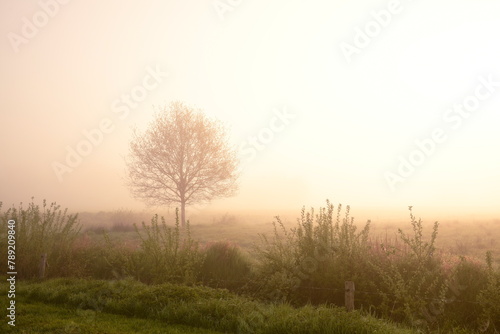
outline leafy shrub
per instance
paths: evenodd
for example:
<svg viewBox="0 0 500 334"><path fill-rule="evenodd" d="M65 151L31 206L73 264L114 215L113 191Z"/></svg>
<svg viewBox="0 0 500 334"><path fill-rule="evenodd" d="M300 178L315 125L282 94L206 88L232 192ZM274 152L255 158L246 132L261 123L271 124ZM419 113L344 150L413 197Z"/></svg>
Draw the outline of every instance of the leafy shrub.
<svg viewBox="0 0 500 334"><path fill-rule="evenodd" d="M364 278L368 265L366 261L369 227L369 221L359 234L353 220L349 215L350 207L346 208L345 217L341 219L341 204L337 209L336 219L334 221L334 207L328 200L326 207L319 210L319 214L315 215L313 208L309 213L303 208L296 228L286 229L278 216L273 223L274 229L274 236L270 241L266 236L261 235L262 245L256 249L259 262L258 274L261 284L260 289L262 294L276 300L288 300L301 303L309 301L315 303L333 302L343 306L344 300L344 280L355 280L359 286L364 287L368 284Z"/></svg>
<svg viewBox="0 0 500 334"><path fill-rule="evenodd" d="M55 202L48 205L45 199L41 208L33 202L33 198L27 208L23 208L22 202L17 208L13 206L0 215L0 236L2 244L6 245L7 233L7 225L9 220L15 220L15 234L16 270L20 279L29 279L38 277L39 273L40 258L42 254L47 254L47 260L48 266L45 273L47 277L55 277L69 275L67 264L71 259L71 247L81 228L77 220L77 215L68 215L66 208L63 212ZM1 247L0 267L7 268L7 256L5 253L8 247Z"/></svg>
<svg viewBox="0 0 500 334"><path fill-rule="evenodd" d="M494 270L491 252L487 252L486 260L488 268L487 283L485 288L478 295L477 299L483 310L483 321L480 325L484 327L484 331L491 329L491 332L499 333L498 332L497 328L500 328L500 272Z"/></svg>
<svg viewBox="0 0 500 334"><path fill-rule="evenodd" d="M251 272L251 264L236 245L231 244L227 242L217 242L212 244L206 249L203 263L201 267L200 279L204 284L208 286L232 289L235 289L244 285L247 281Z"/></svg>
<svg viewBox="0 0 500 334"><path fill-rule="evenodd" d="M77 240L71 251L71 261L67 264L71 273L70 277L102 279L116 279L131 276L136 277L136 271L131 261L135 259L134 249L132 249L125 243L111 243L108 239L108 243L104 243L96 241L87 243Z"/></svg>
<svg viewBox="0 0 500 334"><path fill-rule="evenodd" d="M485 289L488 279L488 272L486 266L475 259L461 256L457 264L451 269L453 270L447 281L448 290L445 296L445 304L443 326L464 326L471 330L477 329L477 320L482 318L482 313L481 308L477 306L476 300L481 290Z"/></svg>
<svg viewBox="0 0 500 334"><path fill-rule="evenodd" d="M412 212L412 207L409 207L413 235L407 235L399 228L399 237L406 246L407 252L402 254L400 249L386 247L386 256L373 258L372 264L376 271L380 280L379 293L383 298L380 307L384 315L400 321L404 320L412 324L425 325L435 322L435 316L443 313L446 292L447 288L439 257L435 256L435 242L438 232L438 222L434 223L433 230L429 241L425 241L423 237L423 224L420 218L417 222Z"/></svg>

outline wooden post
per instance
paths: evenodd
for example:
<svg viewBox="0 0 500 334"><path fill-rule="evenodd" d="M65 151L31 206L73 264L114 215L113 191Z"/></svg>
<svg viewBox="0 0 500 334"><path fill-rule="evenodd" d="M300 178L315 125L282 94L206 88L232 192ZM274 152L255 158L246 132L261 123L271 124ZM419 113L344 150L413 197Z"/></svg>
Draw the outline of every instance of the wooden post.
<svg viewBox="0 0 500 334"><path fill-rule="evenodd" d="M39 278L42 279L43 279L45 275L45 271L47 263L47 254L45 253L41 255L41 258L39 268Z"/></svg>
<svg viewBox="0 0 500 334"><path fill-rule="evenodd" d="M349 311L353 311L354 309L354 298L355 286L353 281L345 281L345 306L348 312Z"/></svg>

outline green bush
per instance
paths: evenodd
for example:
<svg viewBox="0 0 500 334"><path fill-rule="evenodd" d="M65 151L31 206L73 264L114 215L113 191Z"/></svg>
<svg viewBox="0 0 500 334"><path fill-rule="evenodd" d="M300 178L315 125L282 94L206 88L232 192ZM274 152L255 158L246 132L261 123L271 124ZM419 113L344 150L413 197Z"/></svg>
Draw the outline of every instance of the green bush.
<svg viewBox="0 0 500 334"><path fill-rule="evenodd" d="M47 254L47 260L48 266L45 273L46 277L53 277L66 276L70 274L67 264L71 261L71 248L81 228L77 220L77 215L68 215L66 208L63 212L55 202L48 205L45 199L41 208L33 202L34 198L26 209L21 203L18 207L13 206L3 213L0 212L0 233L1 243L5 245L7 238L7 228L9 220L15 220L15 257L16 269L19 279L29 279L38 277L41 254ZM1 247L0 264L1 268L7 268L7 247Z"/></svg>
<svg viewBox="0 0 500 334"><path fill-rule="evenodd" d="M199 276L201 281L207 286L223 288L234 290L245 285L248 281L251 270L251 263L236 245L231 244L227 242L216 242L207 247Z"/></svg>
<svg viewBox="0 0 500 334"><path fill-rule="evenodd" d="M453 271L447 281L448 290L445 296L445 307L442 322L443 326L461 326L473 330L477 329L477 321L483 316L481 308L477 306L476 299L480 292L486 287L488 279L488 274L487 267L478 261L470 258L461 257L459 262L454 266Z"/></svg>
<svg viewBox="0 0 500 334"><path fill-rule="evenodd" d="M489 329L492 332L498 333L498 329L500 329L500 271L495 271L493 267L493 262L491 252L487 252L486 259L488 271L486 287L479 293L477 299L483 310L483 316L480 325L485 331Z"/></svg>
<svg viewBox="0 0 500 334"><path fill-rule="evenodd" d="M95 242L84 245L75 245L72 250L71 262L66 265L70 268L71 273L70 277L83 278L106 279L116 279L135 275L134 267L129 263L134 257L134 251L121 244L111 246L105 243L99 242Z"/></svg>
<svg viewBox="0 0 500 334"><path fill-rule="evenodd" d="M443 313L447 287L440 260L435 254L435 241L437 237L439 224L435 221L429 242L423 239L423 224L421 220L416 220L412 212L412 207L409 207L413 235L407 235L399 228L399 236L406 247L406 253L400 249L387 247L385 257L373 257L372 264L376 270L380 281L378 292L384 298L380 307L385 316L398 320L425 327L433 324L436 320L436 316Z"/></svg>
<svg viewBox="0 0 500 334"><path fill-rule="evenodd" d="M296 303L311 302L315 304L328 302L343 305L344 301L344 280L354 280L359 287L366 288L369 282L366 278L366 272L370 269L366 260L368 245L369 221L361 232L357 232L357 228L354 224L354 219L349 216L350 208L347 206L344 218L341 218L341 204L337 209L336 219L334 219L334 207L328 200L326 207L319 210L319 214L315 215L313 208L309 213L303 208L295 228L287 229L278 216L273 223L274 229L274 235L272 240L261 234L262 244L255 250L259 261L258 272L259 289L263 296L267 296L275 300L286 300Z"/></svg>

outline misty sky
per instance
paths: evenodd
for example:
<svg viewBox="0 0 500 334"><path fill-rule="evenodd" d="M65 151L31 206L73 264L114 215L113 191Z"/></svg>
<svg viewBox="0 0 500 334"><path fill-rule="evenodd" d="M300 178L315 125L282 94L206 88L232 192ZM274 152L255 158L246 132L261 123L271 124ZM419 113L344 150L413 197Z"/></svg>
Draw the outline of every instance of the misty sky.
<svg viewBox="0 0 500 334"><path fill-rule="evenodd" d="M145 130L157 107L178 99L204 110L206 114L222 121L231 130L231 143L239 150L243 169L238 196L213 202L214 209L298 209L303 205L318 207L328 198L334 203L350 204L354 210L395 211L407 212L407 205L414 205L421 216L434 211L444 216L459 214L500 214L500 4L497 0L469 1L309 1L273 0L234 1L224 0L105 1L53 0L27 1L5 0L0 2L0 92L1 128L0 200L9 205L34 198L55 201L72 210L112 210L122 208L142 209L146 206L132 198L124 183L126 156L133 126ZM68 159L69 152L77 149L86 154Z"/></svg>

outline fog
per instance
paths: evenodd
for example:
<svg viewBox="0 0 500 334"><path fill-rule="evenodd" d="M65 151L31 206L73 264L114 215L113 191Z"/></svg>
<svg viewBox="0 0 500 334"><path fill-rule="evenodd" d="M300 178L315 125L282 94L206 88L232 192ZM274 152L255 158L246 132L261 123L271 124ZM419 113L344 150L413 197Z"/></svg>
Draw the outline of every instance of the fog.
<svg viewBox="0 0 500 334"><path fill-rule="evenodd" d="M386 2L380 1L241 1L25 1L6 0L0 3L1 58L0 93L0 157L0 199L5 205L47 199L75 211L95 211L123 209L144 210L145 204L133 198L125 183L125 162L134 126L142 132L152 120L156 108L180 99L224 123L230 132L231 143L240 153L242 171L238 195L189 208L187 216L209 210L225 212L299 213L300 207L323 207L326 199L351 206L353 215L362 219L388 219L407 216L408 206L429 219L499 218L500 211L500 70L499 3L495 1Z"/></svg>

